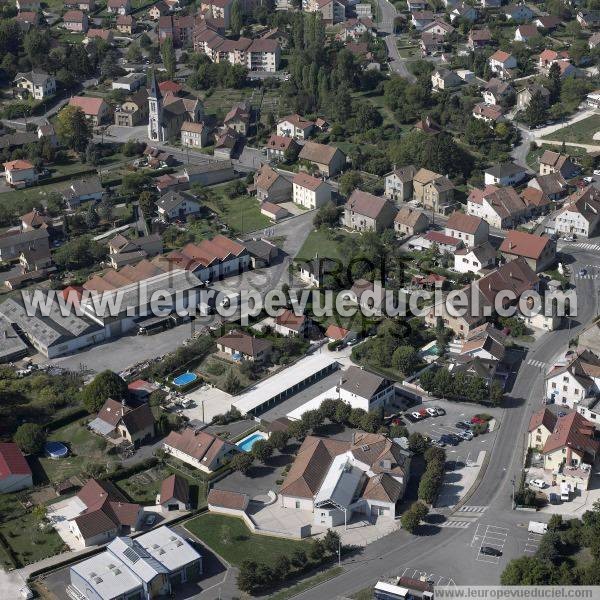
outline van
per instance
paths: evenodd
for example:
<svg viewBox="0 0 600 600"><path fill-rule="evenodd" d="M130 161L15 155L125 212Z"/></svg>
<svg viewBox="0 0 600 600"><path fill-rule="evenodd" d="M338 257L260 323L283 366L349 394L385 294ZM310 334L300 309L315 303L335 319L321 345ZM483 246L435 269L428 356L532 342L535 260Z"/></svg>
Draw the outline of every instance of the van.
<svg viewBox="0 0 600 600"><path fill-rule="evenodd" d="M560 497L561 501L565 502L566 501L570 501L570 485L564 482L562 482L560 487L561 491Z"/></svg>
<svg viewBox="0 0 600 600"><path fill-rule="evenodd" d="M546 523L534 521L530 521L529 524L528 528L528 532L533 533L541 534L545 534L546 533L548 529L548 525Z"/></svg>

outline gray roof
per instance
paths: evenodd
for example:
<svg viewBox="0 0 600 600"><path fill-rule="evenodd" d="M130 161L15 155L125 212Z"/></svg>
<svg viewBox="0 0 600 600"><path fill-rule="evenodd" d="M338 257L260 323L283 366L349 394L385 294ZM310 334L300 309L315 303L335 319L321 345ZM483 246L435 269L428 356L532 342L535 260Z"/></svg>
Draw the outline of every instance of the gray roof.
<svg viewBox="0 0 600 600"><path fill-rule="evenodd" d="M271 244L266 242L263 240L257 239L259 240L250 240L243 242L243 244L250 254L253 256L264 259L269 259L274 249L279 250Z"/></svg>
<svg viewBox="0 0 600 600"><path fill-rule="evenodd" d="M495 165L485 170L485 172L493 176L498 177L504 177L516 174L525 172L526 169L514 163L508 162L510 163L506 163Z"/></svg>
<svg viewBox="0 0 600 600"><path fill-rule="evenodd" d="M119 559L143 581L149 584L158 574L168 574L169 570L155 558L149 554L147 550L138 542L128 537L118 537L108 545L108 551L115 555Z"/></svg>
<svg viewBox="0 0 600 600"><path fill-rule="evenodd" d="M21 299L9 298L0 305L0 314L12 323L17 324L24 333L37 341L46 348L94 331L100 331L100 327L88 320L72 313L67 316L62 315L56 300L52 303L49 316L42 316L37 310L35 316L29 316Z"/></svg>
<svg viewBox="0 0 600 600"><path fill-rule="evenodd" d="M39 228L41 229L35 229L22 232L21 231L15 232L8 232L0 237L0 249L11 247L15 245L35 241L49 237L48 231L45 229Z"/></svg>
<svg viewBox="0 0 600 600"><path fill-rule="evenodd" d="M383 389L391 385L391 382L377 375L356 366L350 366L347 370L341 374L340 380L342 389L356 394L364 398L370 398Z"/></svg>
<svg viewBox="0 0 600 600"><path fill-rule="evenodd" d="M0 361L8 361L15 357L26 353L28 346L19 336L16 332L14 328L8 320L1 316L0 317Z"/></svg>
<svg viewBox="0 0 600 600"><path fill-rule="evenodd" d="M46 72L31 70L33 71L27 72L16 73L15 81L21 78L23 78L31 82L35 85L44 85L45 83L50 77Z"/></svg>
<svg viewBox="0 0 600 600"><path fill-rule="evenodd" d="M162 196L157 202L158 208L163 210L167 212L172 210L180 204L185 201L192 201L198 203L194 198L188 195L173 191L169 191Z"/></svg>
<svg viewBox="0 0 600 600"><path fill-rule="evenodd" d="M4 135L0 136L0 149L6 149L14 147L18 147L22 146L26 144L35 143L39 141L38 135L34 132L23 132L17 133Z"/></svg>
<svg viewBox="0 0 600 600"><path fill-rule="evenodd" d="M71 183L71 184L63 193L64 198L68 200L75 197L100 193L104 190L98 177L91 177L93 178L78 180Z"/></svg>

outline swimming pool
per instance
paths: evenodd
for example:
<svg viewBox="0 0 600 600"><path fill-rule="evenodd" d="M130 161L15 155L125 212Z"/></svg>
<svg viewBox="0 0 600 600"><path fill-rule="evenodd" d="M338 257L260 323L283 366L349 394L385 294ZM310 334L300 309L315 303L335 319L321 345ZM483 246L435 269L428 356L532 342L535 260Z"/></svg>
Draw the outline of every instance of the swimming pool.
<svg viewBox="0 0 600 600"><path fill-rule="evenodd" d="M433 356L438 356L439 354L438 348L436 344L430 346L425 349L422 350L421 354L424 356L430 355Z"/></svg>
<svg viewBox="0 0 600 600"><path fill-rule="evenodd" d="M173 384L179 387L182 387L191 383L195 381L199 377L195 373L187 372L177 376L173 380Z"/></svg>
<svg viewBox="0 0 600 600"><path fill-rule="evenodd" d="M256 432L239 441L236 445L244 451L249 452L254 444L259 440L266 440L266 435L261 432Z"/></svg>
<svg viewBox="0 0 600 600"><path fill-rule="evenodd" d="M66 445L59 442L55 442L51 441L46 443L44 447L45 453L47 456L53 459L63 458L67 455L69 451Z"/></svg>

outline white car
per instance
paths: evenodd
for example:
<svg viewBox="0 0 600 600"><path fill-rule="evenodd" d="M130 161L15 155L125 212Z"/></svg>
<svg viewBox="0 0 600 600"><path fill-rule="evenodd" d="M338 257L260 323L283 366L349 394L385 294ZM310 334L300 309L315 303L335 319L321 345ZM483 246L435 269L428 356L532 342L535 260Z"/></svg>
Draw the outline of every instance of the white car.
<svg viewBox="0 0 600 600"><path fill-rule="evenodd" d="M417 420L420 420L422 418L420 414L418 414L420 413L415 411L415 412L410 413L413 418Z"/></svg>
<svg viewBox="0 0 600 600"><path fill-rule="evenodd" d="M433 417L439 416L438 415L437 410L434 408L427 408L426 410L429 415Z"/></svg>
<svg viewBox="0 0 600 600"><path fill-rule="evenodd" d="M595 175L600 176L600 170L594 170L593 173Z"/></svg>
<svg viewBox="0 0 600 600"><path fill-rule="evenodd" d="M533 479L529 481L529 486L532 487L540 489L544 489L547 485L545 481L540 479Z"/></svg>

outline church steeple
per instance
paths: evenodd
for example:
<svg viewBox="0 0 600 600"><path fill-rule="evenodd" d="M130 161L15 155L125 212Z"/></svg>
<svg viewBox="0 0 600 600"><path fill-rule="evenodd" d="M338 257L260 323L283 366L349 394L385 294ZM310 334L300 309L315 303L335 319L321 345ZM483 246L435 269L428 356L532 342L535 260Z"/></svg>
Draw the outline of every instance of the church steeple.
<svg viewBox="0 0 600 600"><path fill-rule="evenodd" d="M147 77L149 85L148 96L149 110L148 137L154 141L164 141L162 122L163 99L158 85L154 69L150 69Z"/></svg>

